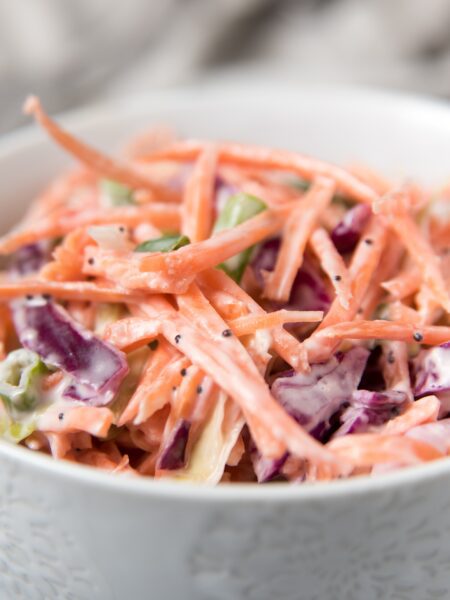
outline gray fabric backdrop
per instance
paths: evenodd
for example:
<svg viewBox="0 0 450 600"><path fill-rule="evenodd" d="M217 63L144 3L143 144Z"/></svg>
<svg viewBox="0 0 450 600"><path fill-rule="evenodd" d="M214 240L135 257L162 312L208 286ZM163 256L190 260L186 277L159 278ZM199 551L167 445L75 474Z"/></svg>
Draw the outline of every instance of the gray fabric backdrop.
<svg viewBox="0 0 450 600"><path fill-rule="evenodd" d="M111 0L0 0L0 131L6 131L21 122L20 104L29 91L40 93L50 110L61 110L84 103L96 97L198 82L211 84L258 80L301 82L322 81L372 84L450 96L450 0L128 0L122 2Z"/></svg>

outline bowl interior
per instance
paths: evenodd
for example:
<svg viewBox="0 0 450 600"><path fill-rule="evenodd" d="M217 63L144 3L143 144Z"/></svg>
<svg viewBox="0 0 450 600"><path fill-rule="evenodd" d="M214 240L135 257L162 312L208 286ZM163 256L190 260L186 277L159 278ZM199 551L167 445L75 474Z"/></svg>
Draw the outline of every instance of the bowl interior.
<svg viewBox="0 0 450 600"><path fill-rule="evenodd" d="M365 163L387 175L409 177L428 184L439 185L447 182L450 174L448 158L450 154L450 108L448 104L430 100L368 90L326 88L231 91L206 90L160 93L128 99L78 112L62 118L64 123L87 140L113 154L131 135L160 122L171 125L184 136L234 140L256 143L295 150L345 165L352 162ZM0 230L6 231L19 219L30 201L52 178L73 161L33 126L5 138L0 143ZM427 469L417 468L417 473L430 475L450 469L450 463L446 460L444 465L429 465ZM387 480L412 479L410 475L396 474ZM361 486L361 483L339 482L339 486ZM23 460L28 454L17 449L17 457ZM36 465L40 464L40 456L29 459ZM273 494L276 489L272 487L262 495ZM284 487L289 495L294 489ZM54 471L63 473L59 465ZM66 471L76 473L72 466ZM0 451L6 451L0 443Z"/></svg>

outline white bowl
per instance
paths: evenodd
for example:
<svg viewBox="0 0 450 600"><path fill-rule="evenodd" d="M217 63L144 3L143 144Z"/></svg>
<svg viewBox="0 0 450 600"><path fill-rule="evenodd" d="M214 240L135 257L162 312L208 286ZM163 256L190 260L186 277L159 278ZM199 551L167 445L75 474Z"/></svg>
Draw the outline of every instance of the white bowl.
<svg viewBox="0 0 450 600"><path fill-rule="evenodd" d="M37 453L0 442L0 600L102 600L129 599L332 600L424 600L450 597L450 462L445 460L383 476L312 485L221 486L214 488L109 475L89 468L58 462ZM185 134L252 141L296 149L342 163L352 160L364 161L388 174L410 175L430 183L444 183L450 174L450 110L447 104L384 93L352 89L316 88L304 90L201 91L151 95L85 111L65 120L76 131L109 151L134 132L154 122L171 122ZM34 128L7 137L0 146L0 196L3 230L13 225L40 186L70 162L65 155Z"/></svg>

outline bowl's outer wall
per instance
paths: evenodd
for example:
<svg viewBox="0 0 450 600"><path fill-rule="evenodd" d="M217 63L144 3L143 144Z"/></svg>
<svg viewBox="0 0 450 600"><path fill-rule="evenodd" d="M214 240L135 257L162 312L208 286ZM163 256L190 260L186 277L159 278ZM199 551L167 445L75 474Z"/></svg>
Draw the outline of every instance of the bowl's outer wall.
<svg viewBox="0 0 450 600"><path fill-rule="evenodd" d="M7 456L0 464L0 599L5 600L123 600L183 599L188 600L385 600L426 600L450 597L450 478L436 478L426 483L421 481L395 489L379 489L370 495L359 493L350 497L258 502L209 503L206 488L204 499L195 501L109 492L99 485L80 485L79 480L69 478L64 480L49 471L36 471L34 467Z"/></svg>
<svg viewBox="0 0 450 600"><path fill-rule="evenodd" d="M97 600L142 599L319 600L424 600L450 597L450 476L413 479L400 488L380 487L370 493L364 490L352 495L296 497L252 502L208 500L208 488L200 500L128 492L112 493L110 488L35 467L0 451L0 600ZM425 181L445 182L449 171L450 139L450 110L442 105L365 92L326 90L244 94L206 92L164 96L156 95L72 121L77 130L97 144L111 150L132 133L156 121L176 124L184 134L251 141L287 147L341 162L364 161L391 174L413 174ZM0 198L3 229L9 227L19 218L32 196L69 161L40 136L20 136L0 146Z"/></svg>

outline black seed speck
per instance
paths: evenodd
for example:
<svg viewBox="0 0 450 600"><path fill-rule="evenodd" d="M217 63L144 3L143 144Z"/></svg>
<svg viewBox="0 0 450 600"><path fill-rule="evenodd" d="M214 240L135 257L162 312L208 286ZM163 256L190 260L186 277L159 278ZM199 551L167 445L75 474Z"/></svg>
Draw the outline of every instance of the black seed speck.
<svg viewBox="0 0 450 600"><path fill-rule="evenodd" d="M335 277L334 275L334 280L337 281L341 281L342 277L340 275L336 275Z"/></svg>
<svg viewBox="0 0 450 600"><path fill-rule="evenodd" d="M47 293L45 293L44 295L43 293L43 297L45 300L49 300L51 299L51 295Z"/></svg>
<svg viewBox="0 0 450 600"><path fill-rule="evenodd" d="M94 263L94 258L89 258L88 260L88 264L91 265L95 264Z"/></svg>
<svg viewBox="0 0 450 600"><path fill-rule="evenodd" d="M196 390L198 394L201 394L203 390L202 387L203 386L198 386Z"/></svg>
<svg viewBox="0 0 450 600"><path fill-rule="evenodd" d="M26 297L27 300L31 300L33 299L33 295L31 294L27 294Z"/></svg>
<svg viewBox="0 0 450 600"><path fill-rule="evenodd" d="M225 337L230 337L232 336L232 332L231 329L226 329L222 331L222 336Z"/></svg>
<svg viewBox="0 0 450 600"><path fill-rule="evenodd" d="M181 339L181 335L179 334L177 334L174 339L175 343L177 344L179 343Z"/></svg>
<svg viewBox="0 0 450 600"><path fill-rule="evenodd" d="M369 238L368 238L364 240L367 245L371 245L373 244L373 240Z"/></svg>
<svg viewBox="0 0 450 600"><path fill-rule="evenodd" d="M64 418L64 412L63 414L62 412L58 414L58 418L61 422Z"/></svg>
<svg viewBox="0 0 450 600"><path fill-rule="evenodd" d="M173 392L175 392L177 388L175 387L177 386L173 386L172 389Z"/></svg>
<svg viewBox="0 0 450 600"><path fill-rule="evenodd" d="M149 350L155 351L157 348L159 343L158 340L154 340L150 342L149 341L148 347L151 349Z"/></svg>
<svg viewBox="0 0 450 600"><path fill-rule="evenodd" d="M184 376L182 377L186 376L187 372L187 369L186 368L182 368L180 372L181 376Z"/></svg>
<svg viewBox="0 0 450 600"><path fill-rule="evenodd" d="M121 226L120 225L119 230L122 234L123 233L125 232L125 227Z"/></svg>
<svg viewBox="0 0 450 600"><path fill-rule="evenodd" d="M415 332L413 335L413 337L416 342L420 342L423 341L423 335L419 332Z"/></svg>

